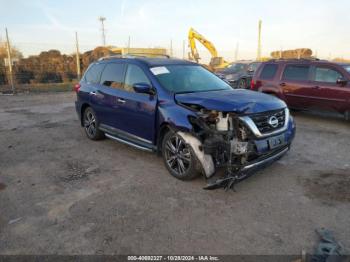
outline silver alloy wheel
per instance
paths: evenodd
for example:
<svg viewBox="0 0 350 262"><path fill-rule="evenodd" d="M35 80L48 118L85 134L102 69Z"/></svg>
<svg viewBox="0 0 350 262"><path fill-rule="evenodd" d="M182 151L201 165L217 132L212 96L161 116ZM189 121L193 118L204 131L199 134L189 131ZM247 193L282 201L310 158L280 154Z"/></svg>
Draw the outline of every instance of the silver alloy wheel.
<svg viewBox="0 0 350 262"><path fill-rule="evenodd" d="M173 135L173 136L169 138L165 145L165 159L168 166L171 170L180 176L184 175L191 165L191 154L190 150L184 141L176 134Z"/></svg>
<svg viewBox="0 0 350 262"><path fill-rule="evenodd" d="M84 125L85 129L89 137L94 137L96 133L96 120L94 114L90 111L89 111L85 114Z"/></svg>

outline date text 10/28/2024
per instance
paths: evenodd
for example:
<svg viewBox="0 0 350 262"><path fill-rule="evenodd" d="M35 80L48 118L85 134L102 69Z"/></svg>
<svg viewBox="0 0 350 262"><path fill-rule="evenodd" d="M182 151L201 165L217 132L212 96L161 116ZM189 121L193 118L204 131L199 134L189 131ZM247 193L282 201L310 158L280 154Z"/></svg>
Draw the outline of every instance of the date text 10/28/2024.
<svg viewBox="0 0 350 262"><path fill-rule="evenodd" d="M172 255L170 256L128 256L128 261L219 261L219 258L216 256L201 255L195 256L180 256Z"/></svg>

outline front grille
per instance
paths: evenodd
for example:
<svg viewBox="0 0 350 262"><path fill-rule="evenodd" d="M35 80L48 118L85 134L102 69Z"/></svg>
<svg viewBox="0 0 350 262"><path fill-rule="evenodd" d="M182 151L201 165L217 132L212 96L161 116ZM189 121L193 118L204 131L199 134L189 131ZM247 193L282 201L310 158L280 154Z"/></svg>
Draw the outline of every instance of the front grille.
<svg viewBox="0 0 350 262"><path fill-rule="evenodd" d="M262 134L271 132L279 129L283 127L285 123L285 111L283 108L282 110L272 111L257 114L250 116L253 121L259 130ZM274 115L278 120L278 124L275 127L270 124L269 121Z"/></svg>

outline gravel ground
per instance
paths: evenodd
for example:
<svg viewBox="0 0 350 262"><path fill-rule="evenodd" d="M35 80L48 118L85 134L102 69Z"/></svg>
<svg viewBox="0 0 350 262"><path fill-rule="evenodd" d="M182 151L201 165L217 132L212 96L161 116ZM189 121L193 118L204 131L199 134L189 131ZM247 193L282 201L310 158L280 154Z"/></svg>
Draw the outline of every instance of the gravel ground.
<svg viewBox="0 0 350 262"><path fill-rule="evenodd" d="M350 162L349 123L337 118L305 113L294 113L297 124L297 134L291 151L282 159L236 186L236 192L226 192L222 190L206 191L201 189L207 183L201 178L188 182L181 182L171 177L163 165L162 159L154 154L141 151L108 139L97 142L88 140L78 122L73 103L76 96L72 93L0 96L0 254L214 254L300 254L302 249L310 252L317 243L316 228L324 227L333 231L335 236L350 252Z"/></svg>

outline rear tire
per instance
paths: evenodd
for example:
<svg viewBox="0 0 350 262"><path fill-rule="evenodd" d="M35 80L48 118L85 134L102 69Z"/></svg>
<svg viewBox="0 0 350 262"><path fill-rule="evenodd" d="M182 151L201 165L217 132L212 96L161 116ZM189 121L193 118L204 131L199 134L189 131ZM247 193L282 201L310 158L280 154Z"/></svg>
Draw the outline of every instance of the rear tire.
<svg viewBox="0 0 350 262"><path fill-rule="evenodd" d="M190 145L186 144L182 137L175 133L170 130L164 137L162 143L162 155L164 163L170 174L176 178L184 181L193 179L197 177L200 173L198 169L199 164L197 158Z"/></svg>
<svg viewBox="0 0 350 262"><path fill-rule="evenodd" d="M94 110L90 107L87 107L84 112L83 117L83 123L85 132L88 138L92 140L100 140L104 138L104 133L98 128L99 126L99 121Z"/></svg>

